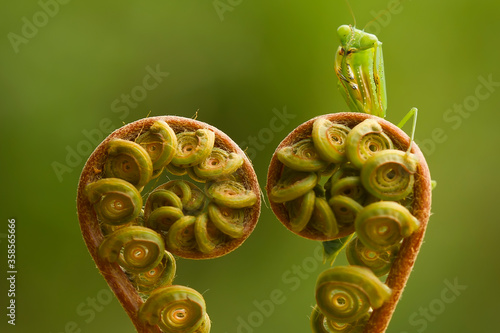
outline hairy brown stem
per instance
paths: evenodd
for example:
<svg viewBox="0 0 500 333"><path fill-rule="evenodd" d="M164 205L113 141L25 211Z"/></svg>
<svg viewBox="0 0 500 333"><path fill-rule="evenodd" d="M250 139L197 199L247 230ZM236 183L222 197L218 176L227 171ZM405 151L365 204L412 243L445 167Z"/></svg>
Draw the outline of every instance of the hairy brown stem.
<svg viewBox="0 0 500 333"><path fill-rule="evenodd" d="M248 236L254 228L260 213L260 190L257 179L250 162L242 150L224 133L214 127L192 119L173 116L163 116L142 119L122 127L109 135L95 150L86 162L81 174L77 192L77 211L83 237L89 251L97 267L120 302L139 333L161 333L160 327L146 324L138 319L137 315L143 301L123 271L117 263L111 264L98 256L98 249L104 238L95 212L85 193L85 186L102 178L102 171L107 155L107 143L114 138L133 140L150 127L156 121L166 121L175 132L194 131L200 128L207 128L214 132L216 137L216 147L236 152L244 157L244 164L240 169L239 174L244 185L258 195L258 201L251 209L247 217L251 222L246 224L245 233ZM246 237L242 237L231 242L231 248L227 247L220 250L218 257L229 252L243 243Z"/></svg>
<svg viewBox="0 0 500 333"><path fill-rule="evenodd" d="M431 180L429 168L421 151L416 144L412 144L412 151L419 159L414 188L414 201L412 213L420 222L420 226L418 230L409 237L404 240L401 247L398 255L387 278L386 283L393 291L391 297L381 308L374 310L366 328L364 333L381 333L385 332L408 280L422 244L430 215L431 207ZM407 135L393 124L385 121L380 121L385 132L394 139L404 144L402 147L405 151L409 144L409 139Z"/></svg>
<svg viewBox="0 0 500 333"><path fill-rule="evenodd" d="M413 143L411 152L417 156L419 160L414 188L414 201L412 213L420 222L419 230L403 241L400 251L385 282L393 291L390 299L381 308L374 310L365 329L365 333L382 333L386 331L397 304L410 275L423 240L430 214L431 204L431 182L430 173L424 157L417 145ZM366 114L346 112L326 115L327 120L353 127L368 118L374 118L379 122L385 133L391 137L396 148L406 151L410 144L410 139L406 133L393 124L381 118ZM311 136L313 122L318 118L313 118L299 126L286 137L277 148L276 152L282 148L291 145L295 142ZM278 160L275 153L270 163L266 188L268 192L275 186L279 179L284 165ZM277 217L287 228L291 229L288 213L284 205L270 201L270 205ZM314 234L308 234L306 238L314 239L318 236ZM341 237L346 235L338 235Z"/></svg>

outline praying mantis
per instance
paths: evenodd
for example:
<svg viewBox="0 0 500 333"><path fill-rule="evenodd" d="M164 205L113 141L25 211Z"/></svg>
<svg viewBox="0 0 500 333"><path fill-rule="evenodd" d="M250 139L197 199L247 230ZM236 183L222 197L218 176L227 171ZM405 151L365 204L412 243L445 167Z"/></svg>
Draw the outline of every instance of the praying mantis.
<svg viewBox="0 0 500 333"><path fill-rule="evenodd" d="M335 73L339 79L338 86L341 93L352 112L359 112L366 113L385 118L387 106L387 99L382 44L375 35L356 28L350 25L341 25L337 31L341 44L337 51L335 59ZM397 125L401 129L409 119L413 117L413 122L411 134L411 142L408 151L410 151L413 142L417 119L418 109L413 107Z"/></svg>

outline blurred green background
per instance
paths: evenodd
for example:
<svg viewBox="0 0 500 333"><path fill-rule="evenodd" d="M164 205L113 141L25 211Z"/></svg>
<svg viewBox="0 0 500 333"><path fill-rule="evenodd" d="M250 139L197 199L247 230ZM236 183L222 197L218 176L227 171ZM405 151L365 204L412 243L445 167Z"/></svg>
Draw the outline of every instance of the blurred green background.
<svg viewBox="0 0 500 333"><path fill-rule="evenodd" d="M81 237L75 206L76 187L83 164L97 143L95 137L148 115L194 116L225 131L236 142L253 149L253 160L262 188L265 183L268 162L276 146L296 126L317 115L347 110L338 90L332 62L338 45L337 26L354 22L344 0L301 1L187 0L168 1L35 1L1 2L0 76L2 220L0 231L0 332L134 332L134 328L117 301L109 297L107 286L95 267ZM497 332L500 268L496 251L500 225L495 213L500 175L495 170L499 140L500 74L498 36L500 3L481 1L405 1L395 7L390 0L351 1L359 29L372 20L366 31L375 32L383 43L389 105L387 120L397 123L413 105L420 109L416 136L423 149L438 186L433 194L433 211L425 243L388 332ZM179 260L177 283L188 285L204 293L215 333L310 332L308 319L313 303L316 276L325 268L314 256L318 243L301 239L283 228L265 205L256 231L238 250L222 258L203 262ZM17 326L7 326L6 239L8 217L17 219ZM154 89L143 89L143 80L151 70L159 72ZM281 303L260 311L258 305L267 304L273 291L282 292ZM271 119L287 111L288 116L270 136Z"/></svg>

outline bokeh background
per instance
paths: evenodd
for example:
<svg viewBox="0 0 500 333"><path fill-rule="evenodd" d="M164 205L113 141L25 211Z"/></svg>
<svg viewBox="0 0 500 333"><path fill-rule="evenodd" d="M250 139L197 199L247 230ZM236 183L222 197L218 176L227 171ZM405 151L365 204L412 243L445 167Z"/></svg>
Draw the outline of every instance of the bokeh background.
<svg viewBox="0 0 500 333"><path fill-rule="evenodd" d="M93 264L81 236L75 209L76 189L81 169L99 137L122 125L150 115L194 116L223 130L251 153L262 188L265 184L267 165L275 147L294 127L317 115L347 110L338 90L332 62L338 45L336 27L354 22L344 0L294 1L198 0L132 1L68 1L32 0L0 3L0 109L2 216L0 223L0 332L134 332L133 326ZM500 268L497 249L500 226L497 215L499 177L498 168L500 73L498 40L500 3L485 1L433 1L351 0L358 27L377 33L383 43L389 104L387 120L397 123L413 105L420 109L416 137L426 155L437 186L433 194L433 211L425 243L388 332L497 332ZM302 239L285 230L265 205L255 233L238 250L222 258L203 262L179 259L177 283L188 285L204 293L215 333L310 332L308 317L313 303L316 276L325 268L315 255L319 243ZM8 217L17 219L17 326L7 326L6 241ZM151 70L158 72L156 88L144 91L142 82ZM282 294L280 303L261 311L259 305L268 304L272 291ZM272 120L277 114L284 115L277 129L270 131ZM341 254L339 264L347 262Z"/></svg>

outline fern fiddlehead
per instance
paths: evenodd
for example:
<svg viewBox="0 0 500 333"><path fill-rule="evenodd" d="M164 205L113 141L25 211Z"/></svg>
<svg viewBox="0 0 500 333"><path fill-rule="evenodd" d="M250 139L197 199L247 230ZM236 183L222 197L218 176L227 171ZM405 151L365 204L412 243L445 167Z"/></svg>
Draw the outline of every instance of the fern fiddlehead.
<svg viewBox="0 0 500 333"><path fill-rule="evenodd" d="M176 152L172 160L172 165L179 167L187 167L197 165L210 155L214 145L215 136L213 132L207 129L199 129L194 132L185 132L177 134L177 142L178 144Z"/></svg>
<svg viewBox="0 0 500 333"><path fill-rule="evenodd" d="M206 306L205 301L202 295L194 289L182 286L172 285L155 290L141 307L138 315L140 319L152 325L158 325L164 332L181 333L189 333L196 332L205 320L209 320L206 316Z"/></svg>
<svg viewBox="0 0 500 333"><path fill-rule="evenodd" d="M278 182L276 182L269 192L269 197L273 202L280 203L287 202L299 198L313 189L316 185L318 181L318 176L314 173L299 172L287 168L283 173Z"/></svg>
<svg viewBox="0 0 500 333"><path fill-rule="evenodd" d="M137 143L143 147L149 155L151 159L153 168L153 176L159 175L165 166L170 163L175 154L177 145L177 138L174 131L163 121L158 121L153 123L147 132L143 134L137 139Z"/></svg>
<svg viewBox="0 0 500 333"><path fill-rule="evenodd" d="M162 286L167 285L171 285L175 277L177 267L175 257L169 252L166 250L162 259L158 265L153 268L142 273L130 274L130 279L140 293L148 295L160 285Z"/></svg>
<svg viewBox="0 0 500 333"><path fill-rule="evenodd" d="M403 278L389 274L385 284L393 291L380 307L372 308L373 312L363 331L377 322L378 313L392 311L410 272L408 267L414 260L415 254L409 247L418 247L429 216L430 200L430 176L425 160L417 146L413 144L409 153L410 138L396 126L384 120L370 115L357 113L338 113L317 117L299 126L282 141L271 161L268 173L267 191L272 209L280 221L291 231L305 238L334 243L339 241L348 242L348 236L354 233L358 235L359 248L363 247L365 257L350 255L351 265L364 266L374 270L375 274L383 276L390 270L404 271ZM297 140L302 141L309 137L314 142L314 124L318 127L324 123L339 124L348 128L344 143L345 159L336 163L332 173L325 176L322 171L308 172L291 169L291 165L285 165L277 155L283 147L292 147ZM333 323L319 311L317 319L321 328L336 332L332 327L358 329L353 323ZM320 214L316 206L316 202L326 202L329 211ZM356 140L348 140L349 135L370 125L368 130L361 131ZM357 152L364 147L368 150L361 154L348 154L354 144L352 151ZM338 230L335 234L329 227L334 219ZM326 258L334 259L338 252L328 256L325 251ZM384 143L372 148L373 142ZM347 252L352 250L350 243Z"/></svg>
<svg viewBox="0 0 500 333"><path fill-rule="evenodd" d="M368 312L363 316L361 318L350 323L340 323L335 321L328 318L322 313L317 305L315 305L312 311L310 320L313 333L362 333L368 320L370 316L370 312Z"/></svg>
<svg viewBox="0 0 500 333"><path fill-rule="evenodd" d="M346 140L346 144L347 156L352 164L360 170L368 158L380 151L393 148L392 140L383 132L379 123L374 119L366 119L366 120L354 127L349 133Z"/></svg>
<svg viewBox="0 0 500 333"><path fill-rule="evenodd" d="M152 176L153 168L152 162L147 152L143 147L136 143L131 141L119 139L113 139L108 144L108 155L109 157L104 165L104 173L105 177L118 178L127 181L138 188L140 190L148 183Z"/></svg>
<svg viewBox="0 0 500 333"><path fill-rule="evenodd" d="M257 195L253 192L245 188L244 185L236 181L230 180L223 180L215 183L210 186L207 191L207 195L212 198L214 202L220 206L224 206L232 208L244 208L253 206L257 200Z"/></svg>
<svg viewBox="0 0 500 333"><path fill-rule="evenodd" d="M311 139L304 139L288 147L285 147L277 152L277 158L286 166L294 170L298 171L313 172L325 169L328 163L321 159Z"/></svg>
<svg viewBox="0 0 500 333"><path fill-rule="evenodd" d="M312 137L316 150L323 160L332 163L342 163L345 159L345 143L351 128L341 124L336 124L331 122L325 118L321 118L313 123L312 133Z"/></svg>
<svg viewBox="0 0 500 333"><path fill-rule="evenodd" d="M380 201L369 205L363 208L356 217L355 225L358 236L365 246L374 250L378 250L398 244L404 238L409 236L418 229L420 222L404 207L397 203L388 201Z"/></svg>
<svg viewBox="0 0 500 333"><path fill-rule="evenodd" d="M318 278L317 299L311 318L312 332L351 332L384 333L410 273L423 238L430 213L431 185L429 170L421 152L408 136L397 127L379 117L385 117L387 103L381 43L376 36L343 24L338 30L340 42L335 61L335 71L339 79L340 91L352 112L333 114L317 117L300 125L280 143L270 163L266 188L274 214L289 230L305 238L323 241L325 260L332 263L348 242L346 252L351 266L333 268L322 273ZM380 292L357 297L354 292L367 286ZM304 186L305 172L309 172L310 186ZM384 285L376 277L388 274ZM321 287L330 278L331 289ZM347 287L339 287L341 281L351 281ZM303 146L306 153L298 154ZM330 177L325 183L322 177ZM411 112L416 115L415 107ZM358 237L352 240L355 233Z"/></svg>
<svg viewBox="0 0 500 333"><path fill-rule="evenodd" d="M214 148L209 156L199 164L194 167L194 171L199 178L206 179L215 179L225 177L230 175L236 171L243 163L243 159L240 154L233 153L229 153L222 149Z"/></svg>
<svg viewBox="0 0 500 333"><path fill-rule="evenodd" d="M374 250L367 247L358 238L354 238L348 245L346 249L346 254L348 261L351 265L363 266L371 269L376 276L383 276L387 274L391 268L399 249L399 244L377 250Z"/></svg>
<svg viewBox="0 0 500 333"><path fill-rule="evenodd" d="M106 178L90 184L85 189L89 200L93 205L96 212L102 222L111 225L121 225L130 222L140 215L142 206L142 198L136 188L128 182L118 178Z"/></svg>
<svg viewBox="0 0 500 333"><path fill-rule="evenodd" d="M418 162L414 155L397 150L390 149L376 154L368 159L365 166L362 170L361 177L362 182L367 191L379 199L396 201L404 199L412 192L414 181L414 175L416 171Z"/></svg>
<svg viewBox="0 0 500 333"><path fill-rule="evenodd" d="M371 270L364 267L356 266L338 266L327 270L321 273L318 277L316 287L316 302L319 309L324 316L337 323L350 323L360 319L372 308L379 308L390 296L391 290L376 277Z"/></svg>
<svg viewBox="0 0 500 333"><path fill-rule="evenodd" d="M176 261L173 255L193 259L215 258L233 251L243 243L255 227L260 213L260 189L251 164L239 147L226 135L217 129L202 122L180 117L166 116L139 120L115 131L98 146L87 162L81 174L77 197L78 214L84 239L92 257L139 332L210 332L211 325L203 298L198 292L184 286L172 286L176 272ZM172 175L190 178L167 180ZM149 191L153 182L160 185Z"/></svg>
<svg viewBox="0 0 500 333"><path fill-rule="evenodd" d="M130 227L122 228L114 232L106 237L99 247L98 253L101 258L110 262L116 262L127 271L133 273L142 273L154 268L160 263L164 255L165 246L160 235L148 228L132 226Z"/></svg>

